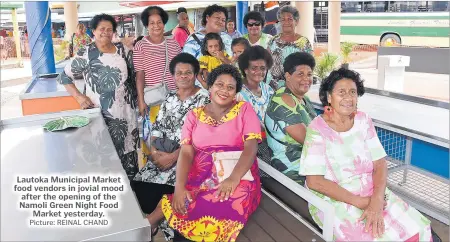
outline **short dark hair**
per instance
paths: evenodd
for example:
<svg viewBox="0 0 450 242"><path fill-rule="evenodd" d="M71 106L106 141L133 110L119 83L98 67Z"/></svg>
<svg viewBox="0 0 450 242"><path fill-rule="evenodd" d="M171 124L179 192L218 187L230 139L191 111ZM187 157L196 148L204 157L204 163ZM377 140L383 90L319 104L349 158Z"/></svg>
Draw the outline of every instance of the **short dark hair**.
<svg viewBox="0 0 450 242"><path fill-rule="evenodd" d="M246 28L247 28L248 21L251 19L261 22L261 26L264 27L265 21L265 20L262 16L260 12L254 11L250 11L244 16L243 23Z"/></svg>
<svg viewBox="0 0 450 242"><path fill-rule="evenodd" d="M223 12L225 16L226 19L228 19L228 12L226 8L222 6L216 5L218 4L212 4L214 5L209 5L204 11L202 15L202 19L201 23L204 27L206 24L206 17L212 16L214 13L219 12Z"/></svg>
<svg viewBox="0 0 450 242"><path fill-rule="evenodd" d="M326 78L322 80L319 91L319 96L321 103L325 106L329 105L328 94L332 92L336 83L340 80L345 79L349 79L353 81L356 85L357 89L357 93L360 98L365 92L364 81L358 72L341 67L340 69L332 71Z"/></svg>
<svg viewBox="0 0 450 242"><path fill-rule="evenodd" d="M177 10L176 14L177 12L177 14L182 13L182 12L187 13L187 12L186 8L182 7L179 7Z"/></svg>
<svg viewBox="0 0 450 242"><path fill-rule="evenodd" d="M242 88L242 78L240 73L237 68L232 65L227 64L223 64L213 70L212 71L208 76L207 79L207 83L208 89L212 86L213 86L216 80L220 75L224 74L228 74L232 76L235 79L236 83L236 93L240 92Z"/></svg>
<svg viewBox="0 0 450 242"><path fill-rule="evenodd" d="M141 15L141 20L144 26L148 28L148 24L149 18L151 15L156 13L157 14L161 17L162 20L164 25L168 22L169 17L167 12L162 8L158 6L150 6L143 10L143 11Z"/></svg>
<svg viewBox="0 0 450 242"><path fill-rule="evenodd" d="M310 54L306 52L296 52L287 56L283 64L284 71L285 73L287 72L292 75L293 72L295 72L296 68L301 65L305 65L309 66L313 71L314 69L316 64L315 62L315 58Z"/></svg>
<svg viewBox="0 0 450 242"><path fill-rule="evenodd" d="M218 40L219 42L220 51L223 51L225 48L225 46L222 39L219 34L215 33L209 33L207 34L206 34L202 42L201 51L202 55L207 56L205 55L210 55L210 54L207 49L207 41L210 40Z"/></svg>
<svg viewBox="0 0 450 242"><path fill-rule="evenodd" d="M98 26L101 21L107 21L111 22L111 23L113 27L113 32L115 33L117 29L117 23L114 18L113 16L106 14L102 13L104 14L95 15L90 22L90 26L92 30L95 30Z"/></svg>
<svg viewBox="0 0 450 242"><path fill-rule="evenodd" d="M233 47L237 45L241 44L245 46L245 49L247 49L251 47L251 46L248 40L242 37L240 37L233 39L233 40L231 44L231 47Z"/></svg>
<svg viewBox="0 0 450 242"><path fill-rule="evenodd" d="M177 55L171 60L171 61L169 65L169 70L172 75L176 74L175 73L175 69L177 64L181 63L190 64L193 68L195 76L199 73L200 69L200 66L198 61L193 55L186 53L181 53Z"/></svg>
<svg viewBox="0 0 450 242"><path fill-rule="evenodd" d="M268 51L264 48L258 45L249 48L240 55L238 61L239 69L240 69L243 76L246 77L245 70L249 68L250 61L263 60L265 61L268 70L272 67L273 63L273 61L272 57Z"/></svg>

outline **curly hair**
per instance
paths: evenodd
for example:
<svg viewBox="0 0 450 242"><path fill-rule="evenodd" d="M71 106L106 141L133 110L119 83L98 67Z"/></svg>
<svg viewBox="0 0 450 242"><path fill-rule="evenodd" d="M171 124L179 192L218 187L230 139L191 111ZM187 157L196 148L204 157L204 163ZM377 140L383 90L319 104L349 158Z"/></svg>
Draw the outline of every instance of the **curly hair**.
<svg viewBox="0 0 450 242"><path fill-rule="evenodd" d="M261 26L264 27L265 23L265 19L263 17L260 12L254 11L250 11L244 16L243 23L246 28L249 20L252 19L261 23Z"/></svg>
<svg viewBox="0 0 450 242"><path fill-rule="evenodd" d="M209 5L204 11L202 15L202 19L201 22L202 26L205 26L206 24L206 17L209 17L213 15L214 13L219 12L223 12L225 16L226 19L228 19L228 12L226 8L222 6L216 5L218 4L212 4L214 5Z"/></svg>
<svg viewBox="0 0 450 242"><path fill-rule="evenodd" d="M113 27L113 31L115 34L117 27L117 23L114 18L113 16L106 14L98 14L100 15L95 15L90 22L90 28L93 30L97 29L98 26L101 21L106 21L111 22L111 23Z"/></svg>
<svg viewBox="0 0 450 242"><path fill-rule="evenodd" d="M208 51L208 46L207 41L210 40L218 40L219 42L220 51L223 51L225 48L225 46L222 40L222 39L219 34L215 33L210 33L206 34L202 42L201 51L202 55L207 56L205 55L209 55L210 57L210 53Z"/></svg>
<svg viewBox="0 0 450 242"><path fill-rule="evenodd" d="M147 27L148 27L149 17L153 14L158 14L161 18L163 22L164 26L168 21L169 17L167 12L162 8L158 6L149 6L142 12L141 16L141 20L144 26Z"/></svg>
<svg viewBox="0 0 450 242"><path fill-rule="evenodd" d="M287 56L283 64L283 68L284 72L287 72L292 75L295 71L297 67L301 65L305 65L309 66L313 71L314 69L316 64L315 59L312 55L306 52L295 52Z"/></svg>
<svg viewBox="0 0 450 242"><path fill-rule="evenodd" d="M243 76L246 77L246 75L245 70L249 68L250 61L263 60L265 61L267 70L268 70L272 67L273 63L273 61L272 57L268 51L262 47L258 45L249 48L244 51L239 57L238 61L239 69L240 69Z"/></svg>
<svg viewBox="0 0 450 242"><path fill-rule="evenodd" d="M277 18L280 22L281 18L281 15L284 13L290 13L292 14L295 21L298 21L300 19L300 15L298 9L290 5L285 5L278 10L277 14Z"/></svg>
<svg viewBox="0 0 450 242"><path fill-rule="evenodd" d="M319 92L319 96L321 103L325 106L329 105L328 94L332 92L337 82L343 79L351 79L356 85L358 98L365 94L365 88L363 83L364 81L358 72L341 67L340 69L332 71L322 82L320 86Z"/></svg>
<svg viewBox="0 0 450 242"><path fill-rule="evenodd" d="M223 64L213 70L212 71L208 76L207 79L207 83L208 89L212 86L213 86L215 82L219 76L224 74L228 74L232 76L236 82L236 93L240 92L242 88L243 82L242 84L242 79L241 74L237 68L232 65L227 64Z"/></svg>
<svg viewBox="0 0 450 242"><path fill-rule="evenodd" d="M175 73L175 69L177 64L182 63L186 64L190 64L193 68L195 76L199 73L200 69L200 66L198 61L195 57L190 54L186 53L180 53L172 59L169 65L169 70L172 75L176 74Z"/></svg>

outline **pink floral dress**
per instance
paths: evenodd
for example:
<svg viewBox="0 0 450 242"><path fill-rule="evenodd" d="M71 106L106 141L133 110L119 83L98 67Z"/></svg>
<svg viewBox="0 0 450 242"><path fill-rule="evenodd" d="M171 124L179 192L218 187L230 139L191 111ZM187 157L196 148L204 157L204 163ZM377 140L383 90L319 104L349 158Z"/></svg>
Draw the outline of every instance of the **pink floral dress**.
<svg viewBox="0 0 450 242"><path fill-rule="evenodd" d="M379 140L371 119L364 112L358 112L355 117L354 126L347 132L337 132L330 128L321 116L315 118L308 127L300 162L299 175L322 175L327 179L334 182L356 195L365 197L372 195L374 186L372 178L373 168L373 162L386 157L386 153ZM372 238L372 231L364 232L364 221L358 222L363 211L356 207L330 198L311 189L311 191L334 206L335 210L334 229L334 240L339 241L431 241L431 232L430 221L414 208L409 205L387 188L386 189L387 205L384 211L385 232L381 238ZM323 213L315 207L310 204L310 212L317 225L322 226L324 217Z"/></svg>

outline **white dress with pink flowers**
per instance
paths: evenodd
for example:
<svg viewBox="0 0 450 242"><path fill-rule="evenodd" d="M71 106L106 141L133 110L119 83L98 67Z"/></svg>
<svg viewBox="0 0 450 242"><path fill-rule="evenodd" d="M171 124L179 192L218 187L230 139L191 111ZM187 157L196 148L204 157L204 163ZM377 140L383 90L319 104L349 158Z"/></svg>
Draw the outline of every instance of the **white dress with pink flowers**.
<svg viewBox="0 0 450 242"><path fill-rule="evenodd" d="M300 175L322 175L327 179L334 182L356 195L365 197L372 195L374 186L372 178L373 168L373 161L386 157L386 153L377 136L375 128L369 116L362 112L358 112L355 117L354 126L347 132L337 132L330 128L321 116L315 118L308 127L301 158L299 171ZM386 189L387 205L384 211L385 232L381 238L373 238L371 230L364 232L364 221L358 222L363 211L351 205L337 201L315 191L311 191L333 205L335 209L334 230L334 241L431 241L431 232L430 221L414 208L410 206L387 188ZM323 221L323 213L311 204L309 210L316 223L322 227Z"/></svg>

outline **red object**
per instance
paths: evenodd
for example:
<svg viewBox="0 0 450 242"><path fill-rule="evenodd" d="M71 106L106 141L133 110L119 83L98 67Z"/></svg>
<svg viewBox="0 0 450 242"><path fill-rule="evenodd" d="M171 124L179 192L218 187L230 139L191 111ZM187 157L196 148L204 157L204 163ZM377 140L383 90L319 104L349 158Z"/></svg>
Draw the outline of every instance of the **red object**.
<svg viewBox="0 0 450 242"><path fill-rule="evenodd" d="M324 109L324 113L329 116L333 113L333 108L330 106L325 106Z"/></svg>
<svg viewBox="0 0 450 242"><path fill-rule="evenodd" d="M263 140L266 139L266 132L264 131L262 131L261 134Z"/></svg>
<svg viewBox="0 0 450 242"><path fill-rule="evenodd" d="M418 232L417 234L406 240L404 241L407 242L419 242L420 237Z"/></svg>
<svg viewBox="0 0 450 242"><path fill-rule="evenodd" d="M133 2L120 2L119 5L132 8L137 7L149 6L154 5L160 5L174 3L181 2L185 2L183 1L137 1Z"/></svg>

